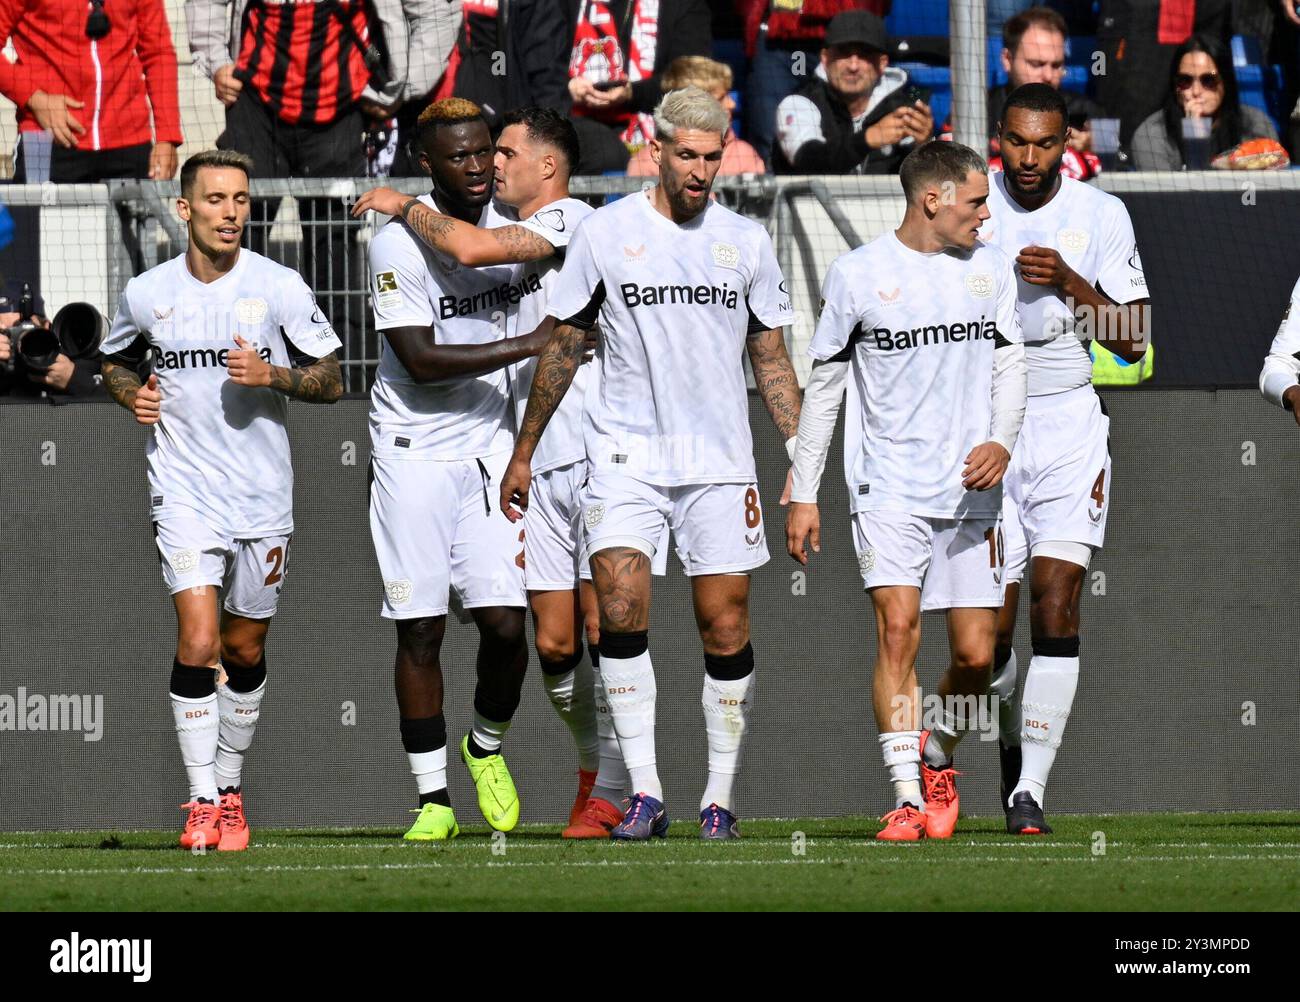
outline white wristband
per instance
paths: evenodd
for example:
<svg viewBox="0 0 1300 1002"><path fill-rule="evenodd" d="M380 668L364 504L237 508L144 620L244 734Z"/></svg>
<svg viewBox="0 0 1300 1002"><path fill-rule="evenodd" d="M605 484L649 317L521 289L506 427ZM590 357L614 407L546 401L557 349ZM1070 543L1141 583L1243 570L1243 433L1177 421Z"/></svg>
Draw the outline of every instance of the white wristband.
<svg viewBox="0 0 1300 1002"><path fill-rule="evenodd" d="M786 441L785 445L790 462L793 463L796 455L798 439L797 435L790 438Z"/></svg>

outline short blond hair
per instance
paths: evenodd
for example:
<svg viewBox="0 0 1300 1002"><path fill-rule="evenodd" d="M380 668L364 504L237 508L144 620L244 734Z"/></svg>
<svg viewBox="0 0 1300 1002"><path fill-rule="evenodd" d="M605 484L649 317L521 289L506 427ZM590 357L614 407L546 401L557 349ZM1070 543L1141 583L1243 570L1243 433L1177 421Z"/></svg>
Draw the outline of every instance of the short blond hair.
<svg viewBox="0 0 1300 1002"><path fill-rule="evenodd" d="M661 77L662 89L667 92L694 85L706 90L719 86L726 91L732 90L733 74L730 66L707 57L696 55L687 55L673 59Z"/></svg>
<svg viewBox="0 0 1300 1002"><path fill-rule="evenodd" d="M693 85L669 92L654 110L655 135L660 139L672 141L678 129L696 130L704 132L717 132L724 140L730 127L730 115L717 100L701 88Z"/></svg>
<svg viewBox="0 0 1300 1002"><path fill-rule="evenodd" d="M477 104L464 98L450 97L432 103L420 113L417 124L421 127L454 124L482 117L482 110Z"/></svg>

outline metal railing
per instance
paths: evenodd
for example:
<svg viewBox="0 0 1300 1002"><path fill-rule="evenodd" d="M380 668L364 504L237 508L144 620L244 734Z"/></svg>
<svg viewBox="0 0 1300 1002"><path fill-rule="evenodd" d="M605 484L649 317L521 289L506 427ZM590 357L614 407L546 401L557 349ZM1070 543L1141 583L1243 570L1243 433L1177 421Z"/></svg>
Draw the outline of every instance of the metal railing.
<svg viewBox="0 0 1300 1002"><path fill-rule="evenodd" d="M113 182L97 185L0 185L0 201L15 208L39 211L40 288L50 309L74 300L87 300L111 315L128 278L184 250L186 236L174 208L179 186L174 182ZM428 181L415 178L378 182L367 179L267 179L251 183L256 206L245 237L247 245L302 273L343 340L342 360L348 392L366 392L379 359L381 342L368 305L367 246L382 219L351 220L349 210L361 193L381 182L412 195L428 191ZM805 349L814 329L822 279L835 257L897 225L905 209L897 178L888 176L804 177L735 176L716 179L718 202L761 222L771 234L798 318L787 334L787 343L802 380L809 366ZM1179 196L1191 210L1202 195L1239 191L1243 204L1300 194L1300 172L1207 172L1203 173L1101 175L1100 187L1120 194L1161 193ZM651 178L583 177L572 180L571 193L596 205L643 189L656 182ZM1244 213L1234 224L1248 228L1270 213L1266 208Z"/></svg>

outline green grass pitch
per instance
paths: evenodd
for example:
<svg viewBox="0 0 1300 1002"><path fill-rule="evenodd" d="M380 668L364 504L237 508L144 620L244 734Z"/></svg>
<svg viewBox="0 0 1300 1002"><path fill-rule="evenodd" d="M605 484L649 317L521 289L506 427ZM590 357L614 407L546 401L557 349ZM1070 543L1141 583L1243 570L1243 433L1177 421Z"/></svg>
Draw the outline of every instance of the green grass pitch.
<svg viewBox="0 0 1300 1002"><path fill-rule="evenodd" d="M741 842L701 844L694 824L675 823L667 840L635 845L562 841L555 826L526 826L494 840L486 828L464 827L460 838L442 845L404 843L396 829L257 830L247 853L194 855L175 847L175 832L0 833L0 906L6 910L85 911L206 909L290 910L531 909L647 909L796 910L819 909L962 910L1291 910L1300 898L1300 813L1293 813L1054 816L1054 836L1017 840L1005 834L1001 819L964 818L951 841L896 846L874 842L875 819L857 818L744 821Z"/></svg>

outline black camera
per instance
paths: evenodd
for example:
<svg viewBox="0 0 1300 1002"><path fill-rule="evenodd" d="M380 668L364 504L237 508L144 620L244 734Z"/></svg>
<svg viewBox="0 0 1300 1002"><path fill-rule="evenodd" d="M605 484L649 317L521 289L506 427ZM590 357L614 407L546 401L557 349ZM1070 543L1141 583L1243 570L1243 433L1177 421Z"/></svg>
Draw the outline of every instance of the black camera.
<svg viewBox="0 0 1300 1002"><path fill-rule="evenodd" d="M53 366L59 354L64 354L73 361L95 355L106 333L106 321L96 308L85 302L70 303L57 312L50 327L43 327L34 321L33 299L29 289L25 288L23 296L18 305L20 320L15 326L0 330L0 334L9 337L13 350L8 366L11 372L20 358L28 373L44 373Z"/></svg>

